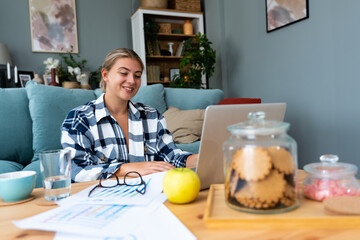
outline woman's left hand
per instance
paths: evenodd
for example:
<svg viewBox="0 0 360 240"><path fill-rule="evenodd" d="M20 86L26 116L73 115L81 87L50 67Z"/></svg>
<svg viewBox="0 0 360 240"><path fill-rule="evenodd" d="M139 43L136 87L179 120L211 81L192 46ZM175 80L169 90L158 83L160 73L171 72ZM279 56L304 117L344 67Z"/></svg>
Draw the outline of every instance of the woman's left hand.
<svg viewBox="0 0 360 240"><path fill-rule="evenodd" d="M186 167L189 168L195 168L197 164L198 158L198 154L195 154L191 155L187 158L186 163Z"/></svg>

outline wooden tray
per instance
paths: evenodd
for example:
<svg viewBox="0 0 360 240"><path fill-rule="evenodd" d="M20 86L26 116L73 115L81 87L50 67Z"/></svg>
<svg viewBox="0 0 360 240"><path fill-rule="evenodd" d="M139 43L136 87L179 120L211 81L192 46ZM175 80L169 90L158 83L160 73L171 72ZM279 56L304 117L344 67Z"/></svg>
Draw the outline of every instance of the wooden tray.
<svg viewBox="0 0 360 240"><path fill-rule="evenodd" d="M322 202L311 201L305 198L300 200L300 206L294 210L285 213L269 214L255 214L245 213L232 209L225 204L224 184L213 184L210 188L204 215L204 220L208 228L215 229L233 228L254 229L297 229L301 228L308 229L314 228L331 229L341 229L348 228L356 229L360 228L360 216L356 216L336 215L324 209Z"/></svg>

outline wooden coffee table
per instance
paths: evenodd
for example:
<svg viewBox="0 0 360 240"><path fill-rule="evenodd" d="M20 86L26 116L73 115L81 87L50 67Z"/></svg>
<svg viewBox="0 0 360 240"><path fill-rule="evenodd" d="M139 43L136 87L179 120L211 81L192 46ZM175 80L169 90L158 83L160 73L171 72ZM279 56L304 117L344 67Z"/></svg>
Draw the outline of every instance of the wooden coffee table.
<svg viewBox="0 0 360 240"><path fill-rule="evenodd" d="M253 230L241 229L227 229L223 228L217 229L208 229L205 224L203 218L206 206L208 191L201 191L198 197L193 203L182 205L177 205L166 202L165 204L179 219L198 239L205 239L209 240L216 239L227 240L232 239L243 240L241 239L264 240L292 240L296 239L307 240L318 240L322 239L326 240L351 239L360 239L360 225L358 229L290 229L286 230L270 229ZM56 207L57 206L44 206L38 205L43 200L43 189L39 188L34 190L32 194L35 198L34 200L13 206L0 207L0 239L52 239L54 236L54 232L49 232L33 230L25 230L17 228L12 222L12 220L20 220L29 217ZM72 184L72 194L76 193L85 188L96 183L94 180L93 182L79 183Z"/></svg>

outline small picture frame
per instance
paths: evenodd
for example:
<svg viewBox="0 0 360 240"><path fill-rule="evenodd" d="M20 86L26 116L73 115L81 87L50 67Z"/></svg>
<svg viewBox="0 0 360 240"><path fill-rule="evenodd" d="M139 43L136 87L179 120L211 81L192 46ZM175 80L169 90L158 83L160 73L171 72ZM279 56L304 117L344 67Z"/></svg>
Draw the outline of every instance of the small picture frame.
<svg viewBox="0 0 360 240"><path fill-rule="evenodd" d="M34 73L30 71L18 71L18 79L20 83L22 88L24 88L27 82L33 79L34 77Z"/></svg>
<svg viewBox="0 0 360 240"><path fill-rule="evenodd" d="M44 85L49 85L49 84L51 81L51 75L47 75L45 74L43 75Z"/></svg>
<svg viewBox="0 0 360 240"><path fill-rule="evenodd" d="M176 75L180 75L180 69L176 68L172 69L170 69L170 81L174 81L174 76Z"/></svg>

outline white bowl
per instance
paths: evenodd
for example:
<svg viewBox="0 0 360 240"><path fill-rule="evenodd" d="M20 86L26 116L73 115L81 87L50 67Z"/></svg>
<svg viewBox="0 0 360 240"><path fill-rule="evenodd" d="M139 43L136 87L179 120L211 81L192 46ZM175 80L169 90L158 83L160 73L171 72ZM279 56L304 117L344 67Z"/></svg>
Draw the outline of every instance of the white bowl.
<svg viewBox="0 0 360 240"><path fill-rule="evenodd" d="M29 197L35 186L36 180L36 171L18 171L16 172L11 172L0 174L0 196L5 202L9 202L20 201L25 199Z"/></svg>

